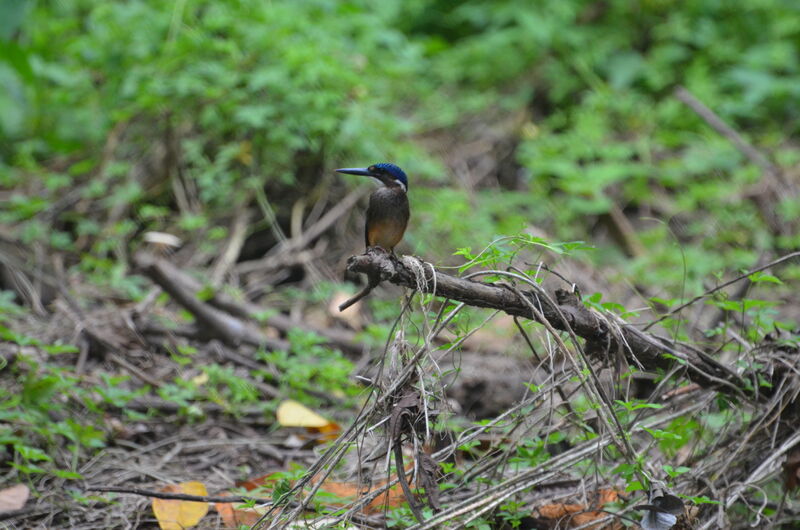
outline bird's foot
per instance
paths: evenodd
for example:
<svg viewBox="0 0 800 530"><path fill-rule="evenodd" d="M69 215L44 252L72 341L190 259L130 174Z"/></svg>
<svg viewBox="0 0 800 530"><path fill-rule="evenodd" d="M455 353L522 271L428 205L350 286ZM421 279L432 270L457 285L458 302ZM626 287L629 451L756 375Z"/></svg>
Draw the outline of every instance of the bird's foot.
<svg viewBox="0 0 800 530"><path fill-rule="evenodd" d="M371 246L367 248L366 253L374 252L376 253L380 253L392 256L396 256L393 249L389 250L386 249L378 245L374 245L376 246Z"/></svg>

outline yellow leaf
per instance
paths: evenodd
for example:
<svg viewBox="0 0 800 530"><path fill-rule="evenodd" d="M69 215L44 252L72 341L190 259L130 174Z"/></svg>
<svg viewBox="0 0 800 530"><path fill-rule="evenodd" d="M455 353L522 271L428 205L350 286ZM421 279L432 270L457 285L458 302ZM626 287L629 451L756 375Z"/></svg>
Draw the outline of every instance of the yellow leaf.
<svg viewBox="0 0 800 530"><path fill-rule="evenodd" d="M152 504L154 514L162 530L184 530L195 526L208 513L209 505L205 502L200 502L154 498ZM191 495L206 496L208 491L203 483L194 481L173 485L168 485L162 491L173 493L182 493Z"/></svg>
<svg viewBox="0 0 800 530"><path fill-rule="evenodd" d="M203 385L208 382L209 378L207 371L202 373L196 376L191 380L194 384L199 386Z"/></svg>
<svg viewBox="0 0 800 530"><path fill-rule="evenodd" d="M328 427L332 422L314 412L298 402L291 400L286 400L281 403L278 408L276 414L278 422L283 426L290 427L301 427L321 429Z"/></svg>

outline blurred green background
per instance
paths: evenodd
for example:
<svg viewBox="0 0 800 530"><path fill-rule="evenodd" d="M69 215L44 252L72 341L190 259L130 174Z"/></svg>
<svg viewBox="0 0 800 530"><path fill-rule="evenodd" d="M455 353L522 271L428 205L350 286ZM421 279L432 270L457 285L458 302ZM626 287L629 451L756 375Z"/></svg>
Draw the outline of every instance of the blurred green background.
<svg viewBox="0 0 800 530"><path fill-rule="evenodd" d="M761 256L797 248L798 197L756 166L672 94L682 84L782 168L785 181L797 182L800 151L795 143L800 125L800 4L793 0L753 0L748 2L647 0L367 1L29 1L0 1L0 222L15 239L73 253L75 266L98 281L135 295L136 285L125 280L126 256L146 230L166 230L193 241L210 256L227 236L230 217L263 192L284 227L297 200L333 204L361 181L333 174L332 168L392 160L410 175L413 220L403 248L437 262L449 261L458 247L482 248L496 237L525 231L555 241L585 241L598 248L586 258L637 284L653 286L653 294L698 291L711 274L755 265ZM252 225L244 257L256 257L272 246L264 221ZM341 247L337 256L351 255L362 239L355 228L352 248Z"/></svg>
<svg viewBox="0 0 800 530"><path fill-rule="evenodd" d="M381 357L388 339L418 341L435 321L438 301L405 312L400 288L382 285L365 302L364 312L342 319L335 306L358 288L342 280L346 257L362 252L366 179L334 173L334 169L394 161L410 178L411 224L397 253L416 254L450 272L489 246L474 268L502 269L513 263L525 271L537 271L540 258L569 282L577 283L585 303L623 315L630 323L656 318L694 295L800 247L800 2L798 0L0 0L0 474L89 504L95 501L63 485L95 465L94 455L118 438L134 437L143 444L171 436L183 421L219 432L208 404L235 415L252 408L271 423L278 399L269 399L262 384L309 404L358 410L354 404L369 391L352 377L358 365ZM795 330L800 319L795 282L800 267L781 265L780 275L752 276L652 328L689 341L741 373L752 368L761 342L778 328ZM147 232L166 232L179 237L184 246L168 252L176 267L192 272L205 284L198 295L205 300L219 292L255 302L246 309L283 347L241 348L238 364L220 357L193 316L133 268L133 255L142 248L153 251ZM735 430L756 417L745 403L707 402L706 410L676 419L662 437L669 458L685 446L716 455L712 440L753 440L760 427ZM509 318L486 324L488 310L463 310L449 325L454 346L480 327L469 345L477 357L526 360L529 350ZM769 162L755 163L675 94L681 86L736 131ZM127 405L142 397L177 406L178 413L151 430L122 432L122 425L141 426L146 416ZM303 233L344 201L354 204L315 239L288 250L280 242ZM347 357L314 331L335 331L346 335ZM261 475L264 458L217 479ZM601 468L596 475L634 477L634 466ZM545 440L518 453L537 466ZM585 396L577 395L577 411L597 409ZM623 423L638 406L619 401ZM269 319L279 314L289 325L267 327ZM118 355L138 365L109 364ZM620 464L619 454L609 453L608 466ZM542 334L542 352L555 348ZM527 373L527 363L505 371ZM783 507L784 493L769 494ZM147 409L155 425L162 413Z"/></svg>

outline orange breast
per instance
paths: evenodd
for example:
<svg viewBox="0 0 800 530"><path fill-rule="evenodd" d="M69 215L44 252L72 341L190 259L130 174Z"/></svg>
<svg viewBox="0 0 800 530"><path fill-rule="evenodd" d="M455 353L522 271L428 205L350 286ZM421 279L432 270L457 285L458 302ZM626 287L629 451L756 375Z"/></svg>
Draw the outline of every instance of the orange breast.
<svg viewBox="0 0 800 530"><path fill-rule="evenodd" d="M379 246L387 250L391 250L399 243L403 236L405 229L404 224L386 220L381 220L370 224L367 230L367 238L369 246Z"/></svg>

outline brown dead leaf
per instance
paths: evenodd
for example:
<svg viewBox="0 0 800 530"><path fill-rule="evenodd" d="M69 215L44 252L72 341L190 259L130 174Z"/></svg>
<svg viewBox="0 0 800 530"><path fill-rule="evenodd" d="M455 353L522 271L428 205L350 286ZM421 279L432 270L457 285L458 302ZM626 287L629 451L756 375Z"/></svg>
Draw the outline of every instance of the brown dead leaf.
<svg viewBox="0 0 800 530"><path fill-rule="evenodd" d="M22 509L28 500L30 492L29 488L23 484L19 484L0 490L0 513Z"/></svg>
<svg viewBox="0 0 800 530"><path fill-rule="evenodd" d="M536 510L541 518L547 519L562 524L566 524L565 528L576 528L606 517L607 513L599 510L606 504L615 502L619 500L619 492L614 489L602 489L597 492L598 496L597 501L593 506L578 504L555 503L542 506ZM585 527L596 530L603 529L610 529L614 530L624 528L618 521L611 521Z"/></svg>
<svg viewBox="0 0 800 530"><path fill-rule="evenodd" d="M335 501L325 503L332 506L343 506L352 502L361 496L365 496L385 486L387 481L382 481L368 490L359 489L358 485L350 482L325 481L319 489L342 499L340 502ZM382 513L385 505L392 508L402 505L406 500L405 496L399 484L395 484L386 491L375 498L368 504L364 507L364 512L370 514Z"/></svg>
<svg viewBox="0 0 800 530"><path fill-rule="evenodd" d="M320 486L320 490L338 498L338 500L326 500L326 504L330 506L344 506L385 486L387 482L383 480L369 489L359 488L357 483L331 480L327 480ZM380 494L364 507L363 512L369 514L383 513L384 505L393 508L401 505L407 500L399 484L395 484L386 491ZM220 504L215 507L227 525L234 526L236 521L240 524L254 524L246 522L251 517L259 518L263 512L257 509L237 509L229 504ZM278 480L276 473L272 473L236 483L238 487L243 487L249 491L259 488L272 488ZM409 463L407 472L413 469L413 463ZM310 482L315 485L318 481L315 476Z"/></svg>
<svg viewBox="0 0 800 530"><path fill-rule="evenodd" d="M201 502L154 498L152 502L152 508L162 530L183 530L196 526L209 510L209 503ZM180 493L192 495L204 496L208 494L204 484L195 480L174 485L168 485L161 491L172 493Z"/></svg>
<svg viewBox="0 0 800 530"><path fill-rule="evenodd" d="M275 485L280 479L278 473L280 472L276 472L236 482L236 486L245 488L248 492L258 488L271 487Z"/></svg>
<svg viewBox="0 0 800 530"><path fill-rule="evenodd" d="M572 504L557 503L545 505L537 509L540 516L547 519L558 519L581 511L585 509L585 506L580 504Z"/></svg>
<svg viewBox="0 0 800 530"><path fill-rule="evenodd" d="M567 526L558 526L565 528L577 528L603 518L608 514L601 511L586 511L586 506L579 504L570 504L556 503L554 504L544 505L537 510L540 517ZM586 528L597 530L602 529L611 529L622 528L617 521L609 523L601 523L597 525L587 526Z"/></svg>
<svg viewBox="0 0 800 530"><path fill-rule="evenodd" d="M598 492L597 508L603 508L606 504L613 503L619 501L619 491L615 489L600 489Z"/></svg>
<svg viewBox="0 0 800 530"><path fill-rule="evenodd" d="M267 507L236 507L242 505L239 503L216 503L215 508L223 521L226 528L238 528L243 525L249 527L255 525L266 511ZM227 496L227 494L220 494L223 496Z"/></svg>

